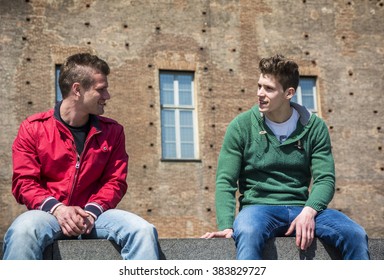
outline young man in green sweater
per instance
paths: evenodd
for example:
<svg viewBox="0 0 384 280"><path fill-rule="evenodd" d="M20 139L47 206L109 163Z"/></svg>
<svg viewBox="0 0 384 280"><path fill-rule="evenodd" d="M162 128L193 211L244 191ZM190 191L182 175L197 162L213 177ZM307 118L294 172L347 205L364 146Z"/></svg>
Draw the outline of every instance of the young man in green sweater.
<svg viewBox="0 0 384 280"><path fill-rule="evenodd" d="M265 243L268 239L278 236L296 236L296 245L302 250L306 250L311 244L315 236L321 239L326 243L339 249L344 259L369 259L368 238L364 229L341 212L327 208L334 194L335 186L335 170L329 133L323 120L298 104L291 102L299 83L299 72L297 63L280 55L262 59L259 64L261 73L258 83L258 103L252 109L237 116L228 126L218 160L216 184L216 210L219 232L207 232L202 238L222 237L235 239L238 259L262 259L262 254ZM240 193L240 211L235 219L236 197L237 188Z"/></svg>

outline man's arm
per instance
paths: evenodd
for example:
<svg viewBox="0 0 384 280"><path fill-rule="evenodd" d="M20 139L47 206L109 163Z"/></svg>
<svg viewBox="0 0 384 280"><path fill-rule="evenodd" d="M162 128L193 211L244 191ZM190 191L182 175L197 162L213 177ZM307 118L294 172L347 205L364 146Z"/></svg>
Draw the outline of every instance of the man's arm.
<svg viewBox="0 0 384 280"><path fill-rule="evenodd" d="M36 137L28 120L24 120L20 126L17 136L14 141L12 148L13 169L12 188L12 192L17 202L21 204L25 204L28 209L39 209L44 200L48 198L51 194L46 189L41 186L40 182L41 174L40 176L41 167L41 163L36 150L37 135Z"/></svg>
<svg viewBox="0 0 384 280"><path fill-rule="evenodd" d="M242 161L244 148L241 139L241 131L236 119L230 123L227 128L221 150L219 155L216 176L216 186L215 199L217 222L219 231L230 229L232 228L235 217L236 207L236 193L238 186L238 182Z"/></svg>
<svg viewBox="0 0 384 280"><path fill-rule="evenodd" d="M319 124L313 126L318 128L311 138L311 166L313 177L313 182L310 195L302 211L291 224L285 235L290 235L296 230L296 245L302 250L306 250L311 244L313 242L315 229L315 217L319 211L326 209L334 194L335 180L335 176L334 161L331 149L331 143L329 133L324 121L318 118Z"/></svg>
<svg viewBox="0 0 384 280"><path fill-rule="evenodd" d="M104 168L103 175L99 180L102 185L98 191L90 197L85 207L85 211L92 215L96 219L102 212L116 207L126 193L128 186L126 179L128 170L128 156L125 147L125 137L123 127L119 125L113 129L118 132L111 135L114 139L114 143L110 158L106 163Z"/></svg>
<svg viewBox="0 0 384 280"><path fill-rule="evenodd" d="M334 159L332 153L332 147L328 129L324 121L318 118L318 122L313 125L316 129L310 138L312 150L311 151L311 168L313 180L310 194L305 206L309 206L318 212L327 208L328 205L332 199L335 191L335 170Z"/></svg>

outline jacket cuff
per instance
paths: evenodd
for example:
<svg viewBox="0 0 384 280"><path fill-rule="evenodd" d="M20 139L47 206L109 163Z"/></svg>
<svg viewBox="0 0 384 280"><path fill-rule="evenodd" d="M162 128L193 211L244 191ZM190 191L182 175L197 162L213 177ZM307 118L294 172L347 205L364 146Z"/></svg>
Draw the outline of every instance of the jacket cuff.
<svg viewBox="0 0 384 280"><path fill-rule="evenodd" d="M87 205L86 203L84 210L95 218L95 221L99 215L103 213L103 208L99 205L96 203L88 203Z"/></svg>
<svg viewBox="0 0 384 280"><path fill-rule="evenodd" d="M60 205L62 205L62 203L58 201L58 200L53 197L47 197L49 198L45 199L40 207L40 210L51 213L52 214L55 209Z"/></svg>

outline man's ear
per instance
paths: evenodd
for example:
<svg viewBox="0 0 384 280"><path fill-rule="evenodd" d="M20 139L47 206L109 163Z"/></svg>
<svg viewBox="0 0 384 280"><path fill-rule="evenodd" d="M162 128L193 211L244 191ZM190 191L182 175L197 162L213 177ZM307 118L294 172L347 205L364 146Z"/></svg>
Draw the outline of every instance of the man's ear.
<svg viewBox="0 0 384 280"><path fill-rule="evenodd" d="M292 87L288 88L285 92L285 95L286 99L290 99L294 97L292 96L294 96L296 92L294 88Z"/></svg>
<svg viewBox="0 0 384 280"><path fill-rule="evenodd" d="M72 88L71 88L74 95L78 96L79 98L80 94L80 83L76 83L78 82L72 84Z"/></svg>

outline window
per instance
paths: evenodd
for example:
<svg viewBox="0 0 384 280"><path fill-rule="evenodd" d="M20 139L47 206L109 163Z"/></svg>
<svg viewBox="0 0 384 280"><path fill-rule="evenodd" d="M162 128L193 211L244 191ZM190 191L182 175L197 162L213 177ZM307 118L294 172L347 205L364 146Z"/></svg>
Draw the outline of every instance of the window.
<svg viewBox="0 0 384 280"><path fill-rule="evenodd" d="M55 68L55 101L57 102L62 100L62 96L58 81L59 81L60 71L60 69L61 65L56 65Z"/></svg>
<svg viewBox="0 0 384 280"><path fill-rule="evenodd" d="M314 113L317 113L318 109L317 107L316 86L316 78L314 77L300 77L300 81L295 96L291 99L292 101L300 104L305 106L308 109Z"/></svg>
<svg viewBox="0 0 384 280"><path fill-rule="evenodd" d="M194 95L194 75L190 72L180 72L160 71L160 92L161 114L161 128L162 150L162 159L168 159L185 160L197 159L197 144L196 119Z"/></svg>

